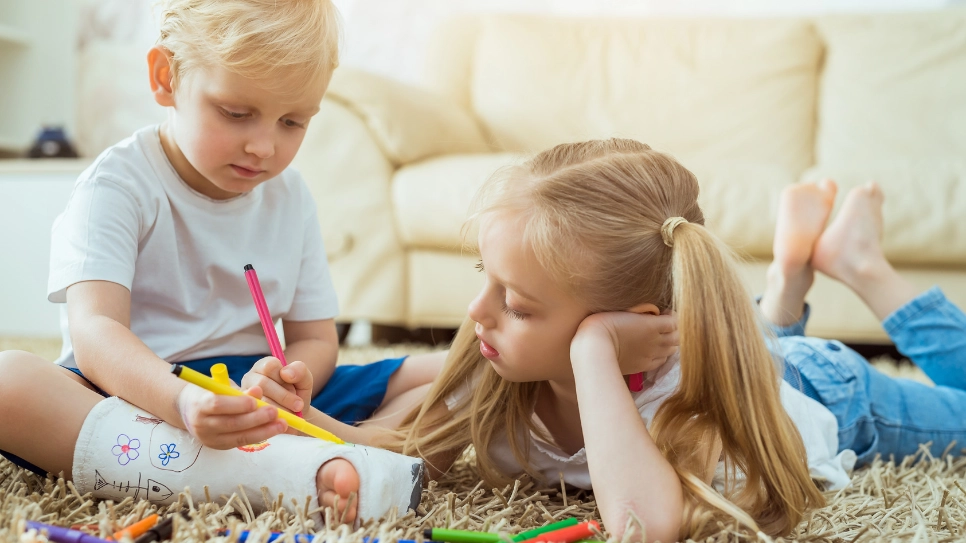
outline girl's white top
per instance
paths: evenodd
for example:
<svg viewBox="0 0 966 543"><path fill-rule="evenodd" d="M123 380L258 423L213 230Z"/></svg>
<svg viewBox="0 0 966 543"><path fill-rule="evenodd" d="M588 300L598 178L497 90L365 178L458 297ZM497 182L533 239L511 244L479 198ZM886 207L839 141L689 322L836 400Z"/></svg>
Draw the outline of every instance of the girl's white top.
<svg viewBox="0 0 966 543"><path fill-rule="evenodd" d="M814 479L824 482L826 489L835 490L847 485L856 460L856 454L848 449L838 452L838 424L833 414L824 406L782 381L780 391L782 404L798 429L804 442L810 474ZM544 441L531 433L529 461L548 483L559 481L561 477L567 484L584 489L592 489L585 448L570 456L554 444ZM648 427L661 404L675 392L680 381L680 368L677 355L659 369L646 374L644 391L631 393L640 414ZM510 476L524 472L514 457L505 435L489 445L489 452L502 471ZM471 390L468 382L463 388L445 400L451 411ZM722 490L725 475L723 461L719 466L714 480L715 486ZM539 419L534 417L536 424L541 427Z"/></svg>

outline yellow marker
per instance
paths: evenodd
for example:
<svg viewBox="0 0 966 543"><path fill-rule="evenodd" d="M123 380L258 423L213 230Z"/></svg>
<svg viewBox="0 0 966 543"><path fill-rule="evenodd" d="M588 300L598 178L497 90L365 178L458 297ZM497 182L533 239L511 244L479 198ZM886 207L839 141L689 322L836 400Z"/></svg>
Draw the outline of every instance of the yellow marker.
<svg viewBox="0 0 966 543"><path fill-rule="evenodd" d="M230 386L232 384L229 376L227 366L223 363L219 363L212 366L210 370L211 372L211 377L218 383Z"/></svg>
<svg viewBox="0 0 966 543"><path fill-rule="evenodd" d="M179 364L173 364L171 371L177 377L217 394L236 396L244 396L244 392L223 384L208 376ZM345 442L329 432L312 424L297 416L282 409L278 409L278 416L287 422L289 426L298 430L308 435L339 444L344 444ZM257 405L261 406L270 405L263 401L256 399Z"/></svg>

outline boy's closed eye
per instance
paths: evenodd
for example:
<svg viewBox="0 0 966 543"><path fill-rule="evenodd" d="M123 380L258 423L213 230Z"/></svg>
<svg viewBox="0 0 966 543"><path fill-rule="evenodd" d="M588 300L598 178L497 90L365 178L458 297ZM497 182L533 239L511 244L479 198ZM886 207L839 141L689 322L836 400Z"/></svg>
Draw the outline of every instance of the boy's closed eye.
<svg viewBox="0 0 966 543"><path fill-rule="evenodd" d="M305 129L307 122L300 122L293 119L288 118L284 118L280 120L286 127L293 128L298 128Z"/></svg>
<svg viewBox="0 0 966 543"><path fill-rule="evenodd" d="M231 108L221 107L219 109L224 116L232 120L243 120L253 116L251 112L247 111L237 110ZM287 117L283 117L279 121L289 128L299 128L304 129L307 123L306 121L302 121Z"/></svg>
<svg viewBox="0 0 966 543"><path fill-rule="evenodd" d="M223 115L229 118L238 120L243 119L248 117L252 114L246 111L236 110L223 107L219 108Z"/></svg>

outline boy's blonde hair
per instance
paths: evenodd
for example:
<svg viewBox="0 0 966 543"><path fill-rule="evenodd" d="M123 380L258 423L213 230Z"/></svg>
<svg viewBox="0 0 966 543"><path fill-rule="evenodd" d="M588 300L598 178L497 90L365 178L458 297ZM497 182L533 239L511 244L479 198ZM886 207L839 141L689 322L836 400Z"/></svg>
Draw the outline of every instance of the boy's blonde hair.
<svg viewBox="0 0 966 543"><path fill-rule="evenodd" d="M613 139L560 145L490 179L478 194L471 226L483 215L509 212L526 219L523 235L541 264L560 286L570 291L596 312L622 310L647 302L676 311L679 319L681 380L678 390L660 407L650 427L651 435L679 476L688 500L682 535L700 538L703 532L718 530L716 521L734 517L747 526L774 535L787 535L809 509L824 504L823 496L810 477L802 438L782 406L779 391L781 376L764 340L758 317L740 279L731 251L703 226L705 220L697 201L700 188L694 175L674 159L634 140ZM530 431L543 435L531 420L540 383L515 383L502 379L480 352L473 321L466 320L456 336L441 376L435 381L423 405L404 421L396 448L431 460L475 444L478 468L490 484L506 482L489 453L488 444L505 435L519 464L535 476L527 461ZM720 448L729 476L723 496L709 486ZM432 412L469 383L472 391L442 420L434 420ZM687 219L673 230L670 247L661 234L666 220L676 217ZM746 477L736 482L736 469Z"/></svg>
<svg viewBox="0 0 966 543"><path fill-rule="evenodd" d="M219 66L239 75L259 82L274 90L289 94L299 94L308 85L328 79L338 64L340 29L338 12L330 0L159 0L160 35L157 43L169 52L174 86L190 71L207 66Z"/></svg>

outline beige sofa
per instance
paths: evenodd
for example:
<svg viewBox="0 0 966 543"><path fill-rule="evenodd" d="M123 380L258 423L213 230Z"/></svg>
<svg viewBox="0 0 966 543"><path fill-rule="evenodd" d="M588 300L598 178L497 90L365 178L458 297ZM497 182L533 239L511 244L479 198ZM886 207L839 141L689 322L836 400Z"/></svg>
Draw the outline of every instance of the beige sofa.
<svg viewBox="0 0 966 543"><path fill-rule="evenodd" d="M498 167L560 142L616 136L636 138L675 155L696 173L702 184L702 203L710 227L749 259L744 268L750 292L761 291L770 256L778 193L789 184L831 176L845 189L874 178L886 191L886 252L891 261L922 288L938 283L956 303L966 307L966 11L950 10L935 13L770 20L598 20L519 16L494 16L453 20L436 33L424 89L340 67L296 161L316 196L344 320L361 319L401 326L457 326L481 282L473 255L461 252L460 227L475 189ZM859 342L881 342L887 339L873 315L843 286L822 278L813 288L810 334Z"/></svg>

